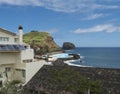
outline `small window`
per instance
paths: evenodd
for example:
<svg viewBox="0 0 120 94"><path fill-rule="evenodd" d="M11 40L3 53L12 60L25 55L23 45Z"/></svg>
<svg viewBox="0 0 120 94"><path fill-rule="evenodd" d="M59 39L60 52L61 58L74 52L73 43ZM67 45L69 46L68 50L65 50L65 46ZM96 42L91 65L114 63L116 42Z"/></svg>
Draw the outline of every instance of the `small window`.
<svg viewBox="0 0 120 94"><path fill-rule="evenodd" d="M0 41L2 41L2 37L0 37Z"/></svg>
<svg viewBox="0 0 120 94"><path fill-rule="evenodd" d="M23 63L30 63L34 60L30 59L25 59L27 60L23 60Z"/></svg>
<svg viewBox="0 0 120 94"><path fill-rule="evenodd" d="M0 41L9 41L9 37L0 37Z"/></svg>
<svg viewBox="0 0 120 94"><path fill-rule="evenodd" d="M26 74L24 69L17 69L15 70L21 72L22 76L23 78L24 76L24 79Z"/></svg>
<svg viewBox="0 0 120 94"><path fill-rule="evenodd" d="M25 70L22 70L22 75L25 79Z"/></svg>
<svg viewBox="0 0 120 94"><path fill-rule="evenodd" d="M8 37L4 37L4 41L9 41L9 38Z"/></svg>
<svg viewBox="0 0 120 94"><path fill-rule="evenodd" d="M19 40L16 38L13 40L16 42Z"/></svg>
<svg viewBox="0 0 120 94"><path fill-rule="evenodd" d="M2 78L2 74L0 74L0 78Z"/></svg>
<svg viewBox="0 0 120 94"><path fill-rule="evenodd" d="M11 68L10 67L6 67L5 69L7 72L11 71Z"/></svg>
<svg viewBox="0 0 120 94"><path fill-rule="evenodd" d="M0 81L0 87L2 87L2 81Z"/></svg>

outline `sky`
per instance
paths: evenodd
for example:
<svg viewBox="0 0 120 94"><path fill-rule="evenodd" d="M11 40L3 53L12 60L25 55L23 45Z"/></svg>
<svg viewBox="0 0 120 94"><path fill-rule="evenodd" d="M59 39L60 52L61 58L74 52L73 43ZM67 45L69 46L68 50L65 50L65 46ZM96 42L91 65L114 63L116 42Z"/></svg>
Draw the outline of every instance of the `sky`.
<svg viewBox="0 0 120 94"><path fill-rule="evenodd" d="M21 25L23 26L24 34L33 30L49 32L52 36L53 37L55 42L60 46L62 46L64 42L69 42L74 43L76 47L120 47L120 0L0 0L0 28L3 28L10 31L17 33L18 31L18 26Z"/></svg>

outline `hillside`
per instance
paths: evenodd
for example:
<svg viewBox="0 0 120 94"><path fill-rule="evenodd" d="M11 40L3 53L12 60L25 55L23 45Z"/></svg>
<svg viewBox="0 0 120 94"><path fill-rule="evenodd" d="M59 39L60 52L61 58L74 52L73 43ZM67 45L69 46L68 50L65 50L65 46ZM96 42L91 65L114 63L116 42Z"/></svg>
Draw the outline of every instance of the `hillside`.
<svg viewBox="0 0 120 94"><path fill-rule="evenodd" d="M32 48L34 48L36 54L44 54L46 52L54 51L55 50L59 50L60 49L58 45L54 42L54 40L50 34L46 32L31 31L31 32L24 34L23 39L24 42L30 44Z"/></svg>

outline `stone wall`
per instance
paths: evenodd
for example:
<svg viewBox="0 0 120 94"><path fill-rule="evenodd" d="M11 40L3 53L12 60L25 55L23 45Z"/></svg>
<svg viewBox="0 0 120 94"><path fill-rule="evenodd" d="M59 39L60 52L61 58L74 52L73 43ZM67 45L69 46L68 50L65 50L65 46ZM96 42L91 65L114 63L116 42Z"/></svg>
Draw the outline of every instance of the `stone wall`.
<svg viewBox="0 0 120 94"><path fill-rule="evenodd" d="M28 92L30 89L30 92L35 92L36 90L36 88L38 88L37 84L42 82L45 83L46 83L45 78L47 78L50 76L46 74L48 73L47 72L50 70L56 70L54 69L58 70L67 68L71 68L70 69L78 72L84 76L86 76L88 79L93 80L100 80L102 83L102 87L103 85L102 89L102 91L103 89L102 94L120 94L120 69L114 69L106 68L102 68L86 67L82 67L66 66L67 65L63 66L49 66L45 65L47 66L43 66L39 71L31 80L31 81L26 84L25 88ZM30 93L33 94L35 93ZM52 91L54 92L54 90ZM52 93L54 94L56 93Z"/></svg>
<svg viewBox="0 0 120 94"><path fill-rule="evenodd" d="M75 67L70 67L73 69L80 72L82 74L93 80L101 80L103 84L103 94L120 94L120 88L119 90L120 84L120 69L116 69L104 68L95 68L91 67L93 68L85 67L79 67L81 68Z"/></svg>

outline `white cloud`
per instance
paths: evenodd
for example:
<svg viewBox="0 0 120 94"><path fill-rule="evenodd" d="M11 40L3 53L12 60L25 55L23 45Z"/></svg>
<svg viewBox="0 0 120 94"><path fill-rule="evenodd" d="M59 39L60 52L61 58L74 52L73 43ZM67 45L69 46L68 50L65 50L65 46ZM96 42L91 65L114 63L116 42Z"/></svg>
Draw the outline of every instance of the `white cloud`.
<svg viewBox="0 0 120 94"><path fill-rule="evenodd" d="M93 27L84 29L80 28L75 30L74 33L85 33L98 32L106 32L110 33L115 32L120 32L120 26L116 26L112 24L105 24L101 25L97 25Z"/></svg>
<svg viewBox="0 0 120 94"><path fill-rule="evenodd" d="M0 0L0 4L14 5L23 6L27 5L36 6L42 6L42 4L43 3L39 2L39 0Z"/></svg>
<svg viewBox="0 0 120 94"><path fill-rule="evenodd" d="M94 3L92 7L92 8L97 9L113 9L120 8L120 6L114 5L106 5Z"/></svg>
<svg viewBox="0 0 120 94"><path fill-rule="evenodd" d="M77 11L82 12L84 12L93 10L98 9L115 9L120 7L116 5L105 5L97 4L97 0L67 0L69 1L65 0L67 1L63 0L0 0L0 4L16 5L23 5L38 6L43 7L47 9L50 9L56 11L70 13L75 12L79 12ZM113 1L109 1L107 2L111 2ZM103 1L104 3L104 0Z"/></svg>
<svg viewBox="0 0 120 94"><path fill-rule="evenodd" d="M82 20L91 20L96 19L102 17L106 16L105 15L101 13L99 14L94 14L90 15L87 17Z"/></svg>
<svg viewBox="0 0 120 94"><path fill-rule="evenodd" d="M20 0L0 0L0 4L4 4L15 5L22 5L23 4L24 6L25 2L26 1ZM23 2L23 3L22 4L22 2Z"/></svg>

